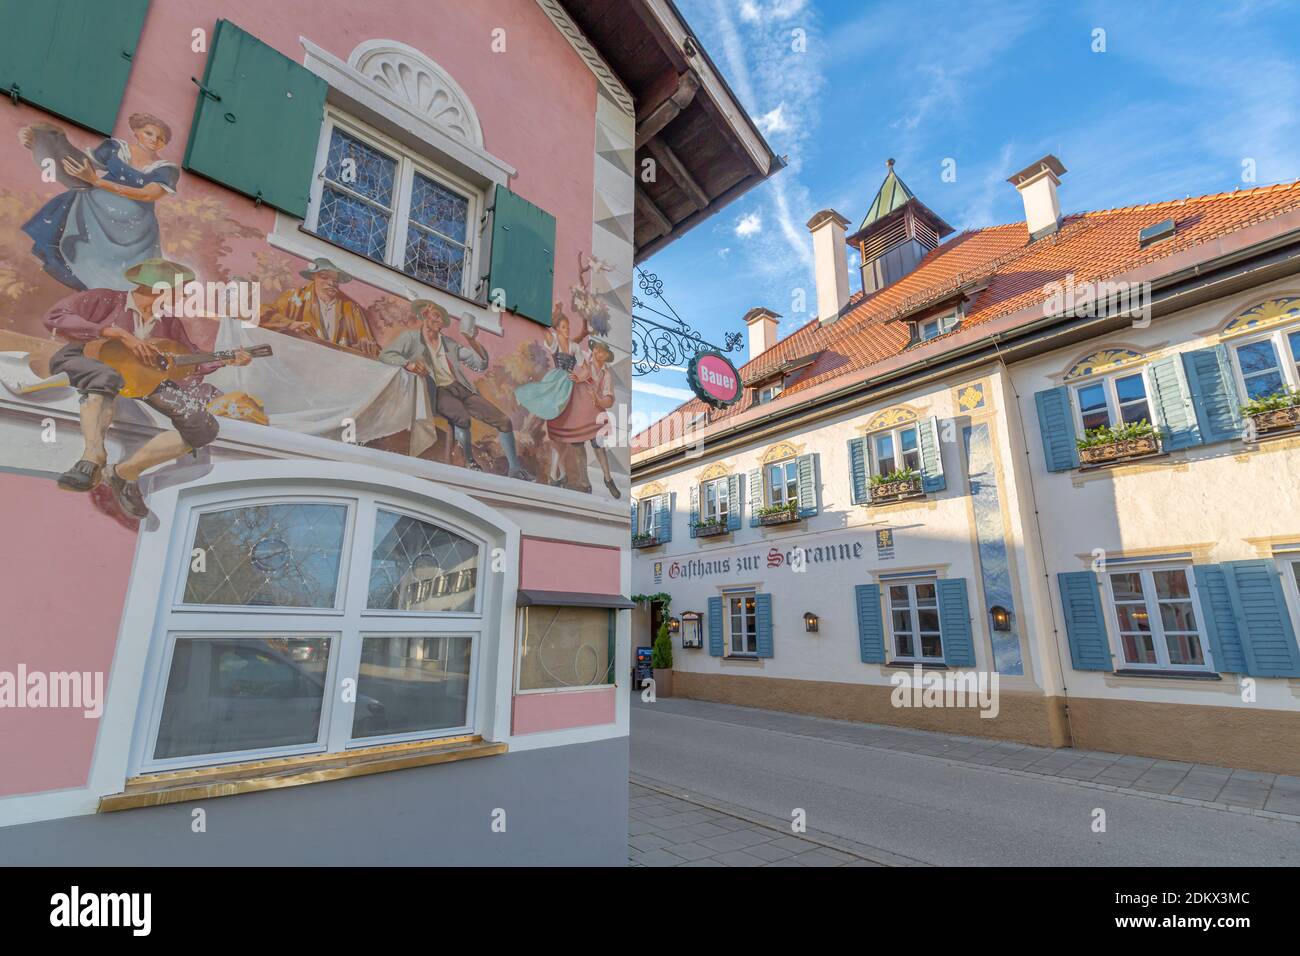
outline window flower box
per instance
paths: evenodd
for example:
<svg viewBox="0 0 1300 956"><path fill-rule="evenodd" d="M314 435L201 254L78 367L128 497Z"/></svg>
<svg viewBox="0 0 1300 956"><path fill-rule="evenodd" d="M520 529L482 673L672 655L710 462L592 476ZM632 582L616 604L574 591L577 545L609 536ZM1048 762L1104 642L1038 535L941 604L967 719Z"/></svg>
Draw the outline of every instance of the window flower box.
<svg viewBox="0 0 1300 956"><path fill-rule="evenodd" d="M881 481L871 486L869 504L882 504L925 496L921 476L913 476Z"/></svg>
<svg viewBox="0 0 1300 956"><path fill-rule="evenodd" d="M1158 438L1154 433L1136 438L1110 442L1079 448L1080 465L1090 466L1113 463L1158 454L1160 450Z"/></svg>
<svg viewBox="0 0 1300 956"><path fill-rule="evenodd" d="M694 526L695 536L698 538L715 536L724 534L729 530L725 521L703 521L697 522Z"/></svg>
<svg viewBox="0 0 1300 956"><path fill-rule="evenodd" d="M778 525L800 521L797 507L781 507L777 508L764 509L757 514L760 526Z"/></svg>
<svg viewBox="0 0 1300 956"><path fill-rule="evenodd" d="M638 534L632 536L632 549L640 549L652 547L658 545L660 542L656 536L652 534Z"/></svg>
<svg viewBox="0 0 1300 956"><path fill-rule="evenodd" d="M1280 408L1272 408L1246 415L1255 427L1255 434L1274 434L1280 432L1293 432L1300 427L1300 405L1293 405Z"/></svg>

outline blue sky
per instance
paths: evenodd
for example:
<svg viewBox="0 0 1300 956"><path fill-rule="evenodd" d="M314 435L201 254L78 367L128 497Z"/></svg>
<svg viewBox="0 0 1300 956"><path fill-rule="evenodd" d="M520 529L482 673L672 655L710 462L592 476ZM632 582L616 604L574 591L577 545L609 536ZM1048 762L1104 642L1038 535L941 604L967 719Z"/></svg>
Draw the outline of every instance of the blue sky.
<svg viewBox="0 0 1300 956"><path fill-rule="evenodd" d="M1149 2L972 2L968 0L865 3L860 0L677 0L678 6L743 104L759 122L776 153L788 155L789 167L642 265L663 279L665 297L709 341L721 344L727 331L744 331L741 315L758 304L782 314L782 337L807 322L816 306L807 220L817 210L832 206L857 225L894 157L898 173L919 198L959 230L1023 219L1022 205L1006 177L1046 153L1055 153L1068 169L1059 191L1064 212L1121 206L1287 181L1300 177L1300 6L1280 0ZM658 418L689 396L682 370L668 370L634 380L634 410ZM941 179L945 159L955 161L955 181ZM806 312L792 310L798 289L805 290ZM807 38L805 52L794 50L797 29ZM850 257L851 284L857 289L856 261ZM1102 29L1105 52L1092 51Z"/></svg>

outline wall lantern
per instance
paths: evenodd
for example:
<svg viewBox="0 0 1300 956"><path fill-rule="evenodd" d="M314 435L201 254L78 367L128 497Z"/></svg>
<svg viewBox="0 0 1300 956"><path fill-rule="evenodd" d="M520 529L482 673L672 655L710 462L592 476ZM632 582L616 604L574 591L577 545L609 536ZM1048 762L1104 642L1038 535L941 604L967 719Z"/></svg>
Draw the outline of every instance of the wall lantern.
<svg viewBox="0 0 1300 956"><path fill-rule="evenodd" d="M806 632L817 632L819 627L819 620L817 615L810 611L804 614L804 621Z"/></svg>
<svg viewBox="0 0 1300 956"><path fill-rule="evenodd" d="M999 605L995 605L990 608L993 630L1000 632L1011 631L1011 613L1006 607Z"/></svg>
<svg viewBox="0 0 1300 956"><path fill-rule="evenodd" d="M675 617L671 617L669 620L669 629L671 633L675 634L679 632L681 628L681 622L679 618Z"/></svg>

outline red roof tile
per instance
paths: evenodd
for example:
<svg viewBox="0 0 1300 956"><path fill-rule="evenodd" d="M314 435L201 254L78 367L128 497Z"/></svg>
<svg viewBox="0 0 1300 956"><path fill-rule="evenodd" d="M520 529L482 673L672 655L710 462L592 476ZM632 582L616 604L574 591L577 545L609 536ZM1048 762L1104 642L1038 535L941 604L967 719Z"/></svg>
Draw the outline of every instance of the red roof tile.
<svg viewBox="0 0 1300 956"><path fill-rule="evenodd" d="M893 320L941 300L961 289L988 283L968 305L961 330L1047 301L1045 286L1073 274L1076 284L1104 280L1300 207L1299 182L1066 216L1058 233L1030 244L1024 222L961 232L931 251L911 274L870 296L855 292L837 322L822 326L815 318L739 369L744 380L749 381L787 360L822 352L816 362L797 376L771 405L777 411L787 398L826 380L860 370L905 351L911 342L908 323ZM1175 221L1174 237L1140 249L1138 231L1170 217ZM711 425L752 408L752 389L737 405L712 412ZM699 399L692 399L675 410L689 417L707 409Z"/></svg>

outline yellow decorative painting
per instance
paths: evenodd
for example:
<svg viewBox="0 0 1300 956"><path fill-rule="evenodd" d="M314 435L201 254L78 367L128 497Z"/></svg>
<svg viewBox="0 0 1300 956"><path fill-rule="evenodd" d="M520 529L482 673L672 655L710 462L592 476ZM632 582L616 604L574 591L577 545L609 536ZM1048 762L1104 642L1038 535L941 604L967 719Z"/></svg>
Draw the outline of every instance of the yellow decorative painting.
<svg viewBox="0 0 1300 956"><path fill-rule="evenodd" d="M702 472L700 480L707 481L722 477L725 477L731 474L731 468L728 463L719 461L714 463L709 466Z"/></svg>
<svg viewBox="0 0 1300 956"><path fill-rule="evenodd" d="M664 493L665 488L661 482L655 481L644 486L636 493L636 497L643 498L656 496Z"/></svg>
<svg viewBox="0 0 1300 956"><path fill-rule="evenodd" d="M1268 300L1248 308L1229 321L1222 331L1223 336L1243 333L1289 321L1300 319L1300 297L1286 297Z"/></svg>
<svg viewBox="0 0 1300 956"><path fill-rule="evenodd" d="M982 408L985 404L985 393L983 384L977 383L960 388L957 393L957 403L959 411L968 412Z"/></svg>
<svg viewBox="0 0 1300 956"><path fill-rule="evenodd" d="M1064 378L1068 381L1093 375L1105 373L1144 361L1145 355L1132 349L1122 348L1107 348L1091 354L1080 359L1069 369Z"/></svg>
<svg viewBox="0 0 1300 956"><path fill-rule="evenodd" d="M762 458L764 464L796 456L802 451L802 446L797 446L790 442L778 442L767 449Z"/></svg>
<svg viewBox="0 0 1300 956"><path fill-rule="evenodd" d="M867 421L864 431L873 431L890 428L905 423L916 421L918 417L917 412L909 406L901 405L882 410Z"/></svg>

